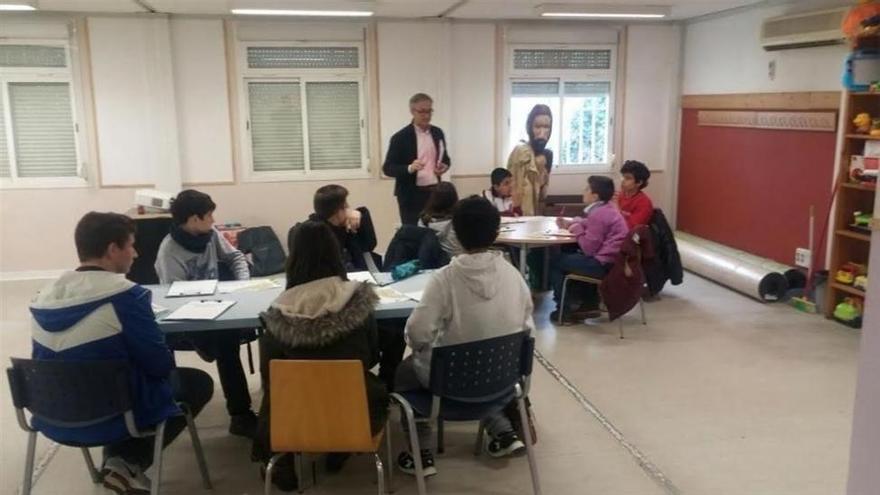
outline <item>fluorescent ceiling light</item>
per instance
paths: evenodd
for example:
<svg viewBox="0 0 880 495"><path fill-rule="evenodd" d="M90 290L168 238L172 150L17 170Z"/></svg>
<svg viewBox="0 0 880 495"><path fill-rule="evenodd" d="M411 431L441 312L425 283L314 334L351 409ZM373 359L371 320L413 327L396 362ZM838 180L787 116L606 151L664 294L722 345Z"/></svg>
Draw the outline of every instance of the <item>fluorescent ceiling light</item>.
<svg viewBox="0 0 880 495"><path fill-rule="evenodd" d="M661 19L669 16L669 8L660 6L616 5L563 4L543 4L536 7L542 17L569 18L624 19Z"/></svg>
<svg viewBox="0 0 880 495"><path fill-rule="evenodd" d="M334 10L300 10L278 9L231 9L231 13L238 15L253 15L276 16L312 16L335 17L368 17L373 15L373 11L356 11Z"/></svg>
<svg viewBox="0 0 880 495"><path fill-rule="evenodd" d="M33 11L37 9L32 2L25 2L4 2L0 3L0 11Z"/></svg>

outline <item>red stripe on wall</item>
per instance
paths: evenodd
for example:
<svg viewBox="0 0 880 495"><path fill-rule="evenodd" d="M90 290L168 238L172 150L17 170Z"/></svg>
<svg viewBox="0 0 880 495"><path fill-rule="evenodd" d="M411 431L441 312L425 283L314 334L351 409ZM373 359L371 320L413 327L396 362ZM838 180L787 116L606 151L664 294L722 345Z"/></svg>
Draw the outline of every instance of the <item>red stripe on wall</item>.
<svg viewBox="0 0 880 495"><path fill-rule="evenodd" d="M702 126L697 125L697 109L685 109L683 113L681 141L677 223L679 230L793 266L795 248L808 245L809 207L814 204L816 211L816 242L819 248L813 257L824 262L824 243L819 237L830 206L835 146L835 133L802 131Z"/></svg>

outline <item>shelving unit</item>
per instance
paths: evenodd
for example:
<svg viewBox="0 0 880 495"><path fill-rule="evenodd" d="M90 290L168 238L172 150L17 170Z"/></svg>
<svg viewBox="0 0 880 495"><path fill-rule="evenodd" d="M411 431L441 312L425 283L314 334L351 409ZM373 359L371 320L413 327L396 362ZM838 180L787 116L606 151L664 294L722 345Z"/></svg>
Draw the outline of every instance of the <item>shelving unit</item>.
<svg viewBox="0 0 880 495"><path fill-rule="evenodd" d="M842 151L838 173L835 181L836 187L836 199L831 216L831 248L829 281L825 307L826 316L831 318L836 305L848 297L855 297L864 303L865 292L850 285L843 284L833 280L837 270L847 262L867 264L870 251L871 237L869 233L848 227L854 220L853 213L859 211L868 213L873 212L877 194L877 187L851 182L849 175L850 156L855 155L863 155L866 143L880 138L854 132L852 121L857 114L865 112L876 118L880 118L880 93L862 92L849 92L845 94L843 127L837 131L842 134ZM875 267L873 276L880 276L880 267Z"/></svg>

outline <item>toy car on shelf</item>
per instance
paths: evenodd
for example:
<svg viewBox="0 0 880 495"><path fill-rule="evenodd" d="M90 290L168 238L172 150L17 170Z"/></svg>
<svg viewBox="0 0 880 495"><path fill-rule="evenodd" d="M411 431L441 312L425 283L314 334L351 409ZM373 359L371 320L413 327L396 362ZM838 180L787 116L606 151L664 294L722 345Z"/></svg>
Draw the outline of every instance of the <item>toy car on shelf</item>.
<svg viewBox="0 0 880 495"><path fill-rule="evenodd" d="M867 275L860 275L855 277L853 284L853 287L867 292L868 283L868 279Z"/></svg>
<svg viewBox="0 0 880 495"><path fill-rule="evenodd" d="M853 328L861 328L862 320L862 303L861 299L848 297L836 306L833 315L836 320L844 324Z"/></svg>

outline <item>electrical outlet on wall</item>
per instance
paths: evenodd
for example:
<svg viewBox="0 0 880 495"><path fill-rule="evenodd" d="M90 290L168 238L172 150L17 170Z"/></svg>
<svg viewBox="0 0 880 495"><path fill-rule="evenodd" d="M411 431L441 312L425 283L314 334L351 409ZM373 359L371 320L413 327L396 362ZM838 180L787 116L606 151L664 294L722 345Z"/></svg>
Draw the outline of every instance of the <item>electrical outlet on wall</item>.
<svg viewBox="0 0 880 495"><path fill-rule="evenodd" d="M808 268L811 266L811 262L812 254L810 249L802 248L797 248L795 255L795 265L799 267Z"/></svg>

